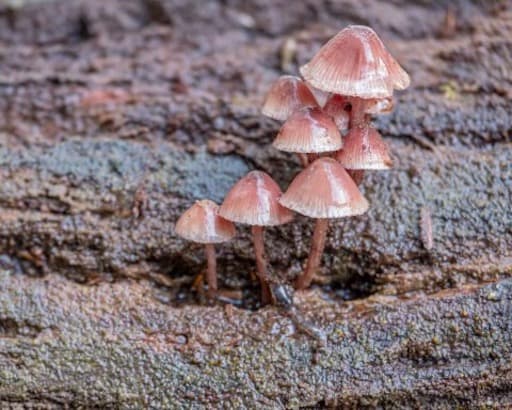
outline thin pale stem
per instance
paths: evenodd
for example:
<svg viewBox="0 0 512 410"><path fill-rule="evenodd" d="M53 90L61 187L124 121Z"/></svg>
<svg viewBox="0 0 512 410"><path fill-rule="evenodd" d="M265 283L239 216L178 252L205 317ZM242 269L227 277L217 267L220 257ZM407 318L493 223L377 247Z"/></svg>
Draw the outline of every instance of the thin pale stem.
<svg viewBox="0 0 512 410"><path fill-rule="evenodd" d="M256 263L257 267L257 274L260 281L262 296L262 303L266 304L270 303L271 299L270 288L269 289L268 278L267 263L266 261L264 243L264 228L261 226L253 226L252 229L254 247Z"/></svg>
<svg viewBox="0 0 512 410"><path fill-rule="evenodd" d="M304 273L296 280L296 289L304 289L309 286L320 264L321 259L324 250L329 223L329 219L317 219L313 235L310 252L306 267Z"/></svg>
<svg viewBox="0 0 512 410"><path fill-rule="evenodd" d="M208 285L208 297L211 299L217 298L216 297L218 287L217 283L216 264L216 255L215 248L213 244L205 244L205 250L207 261L207 272L206 277Z"/></svg>

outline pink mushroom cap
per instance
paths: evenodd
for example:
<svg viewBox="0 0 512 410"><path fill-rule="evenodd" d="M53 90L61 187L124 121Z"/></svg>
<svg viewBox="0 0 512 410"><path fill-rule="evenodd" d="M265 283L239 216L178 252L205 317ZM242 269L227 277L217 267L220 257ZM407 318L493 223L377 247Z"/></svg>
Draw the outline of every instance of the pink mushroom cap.
<svg viewBox="0 0 512 410"><path fill-rule="evenodd" d="M337 151L342 147L342 139L339 131L332 118L323 112L318 108L303 108L293 113L283 125L273 143L274 147L282 151L298 153L317 153Z"/></svg>
<svg viewBox="0 0 512 410"><path fill-rule="evenodd" d="M251 171L234 185L228 193L219 211L220 215L226 219L238 223L256 226L269 226L280 225L289 222L293 219L293 213L289 210L280 205L278 201L282 194L281 190L275 181L267 174L261 171Z"/></svg>
<svg viewBox="0 0 512 410"><path fill-rule="evenodd" d="M266 96L262 110L262 114L266 116L277 120L284 121L295 111L301 108L308 107L318 107L318 104L313 94L304 81L297 77L289 75L284 75L279 78L272 86Z"/></svg>
<svg viewBox="0 0 512 410"><path fill-rule="evenodd" d="M337 153L335 158L344 168L354 170L380 170L392 168L392 161L389 155L389 150L387 145L377 130L369 125L355 127L351 129L344 139L344 148Z"/></svg>
<svg viewBox="0 0 512 410"><path fill-rule="evenodd" d="M223 218L218 214L219 206L214 202L210 200L200 200L183 213L176 223L175 230L176 234L184 238L193 242L206 244L215 243L219 243L228 241L234 237L236 233L235 227L233 223Z"/></svg>
<svg viewBox="0 0 512 410"><path fill-rule="evenodd" d="M391 96L394 89L406 89L410 82L409 76L387 50L375 32L370 28L365 26L353 25L342 30L322 47L310 62L301 67L300 71L306 81L316 88L326 91L347 96L355 96L363 98L382 98Z"/></svg>
<svg viewBox="0 0 512 410"><path fill-rule="evenodd" d="M301 214L314 218L336 218L362 214L368 210L369 204L345 170L338 162L331 158L324 157L316 160L296 176L279 201L282 205Z"/></svg>

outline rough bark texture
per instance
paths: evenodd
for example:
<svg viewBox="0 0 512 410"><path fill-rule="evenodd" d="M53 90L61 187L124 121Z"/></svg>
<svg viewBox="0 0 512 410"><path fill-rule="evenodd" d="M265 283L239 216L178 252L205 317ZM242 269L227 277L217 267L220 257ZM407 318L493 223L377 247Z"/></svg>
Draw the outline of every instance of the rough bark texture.
<svg viewBox="0 0 512 410"><path fill-rule="evenodd" d="M39 406L43 408L176 408L204 406L243 408L274 408L308 406L445 408L512 405L512 281L512 161L510 101L512 97L512 12L509 2L309 1L56 0L0 3L0 408ZM241 227L236 241L218 248L219 288L226 289L240 308L202 306L190 285L206 264L202 247L186 243L173 234L173 223L193 200L206 197L219 202L235 180L253 168L266 170L284 187L301 167L296 156L277 152L268 145L280 125L259 115L261 101L271 82L284 72L295 73L326 39L351 22L373 26L412 77L412 88L398 95L394 113L375 122L391 146L395 167L389 172L367 173L361 186L372 207L365 216L332 222L316 288L296 296L297 319L272 306L256 311L258 292L250 278L254 268L250 231ZM266 230L266 247L274 281L293 281L307 257L313 221L298 216L293 224ZM430 222L433 248L421 241Z"/></svg>

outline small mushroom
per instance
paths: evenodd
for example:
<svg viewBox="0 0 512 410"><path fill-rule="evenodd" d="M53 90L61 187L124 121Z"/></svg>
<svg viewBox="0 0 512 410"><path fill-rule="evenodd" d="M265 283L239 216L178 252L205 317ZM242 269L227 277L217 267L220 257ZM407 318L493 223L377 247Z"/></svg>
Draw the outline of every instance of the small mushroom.
<svg viewBox="0 0 512 410"><path fill-rule="evenodd" d="M317 219L313 235L310 253L304 273L297 280L296 289L304 289L309 286L313 277L319 266L324 247L330 219L363 214L368 208L368 202L363 196L354 182L340 164L331 158L324 157L318 159L297 175L279 201L283 206L306 216Z"/></svg>
<svg viewBox="0 0 512 410"><path fill-rule="evenodd" d="M223 218L218 214L219 206L210 200L199 200L181 215L176 224L175 229L176 234L190 241L205 244L205 248L208 267L207 270L208 295L212 299L216 297L217 290L216 257L214 244L228 241L234 237L236 233L235 227L233 223Z"/></svg>
<svg viewBox="0 0 512 410"><path fill-rule="evenodd" d="M342 138L333 120L319 108L303 108L293 113L283 125L273 143L274 147L282 151L304 154L318 154L328 152L334 152L338 150L342 147ZM303 165L307 167L307 161L303 161Z"/></svg>
<svg viewBox="0 0 512 410"><path fill-rule="evenodd" d="M375 32L369 27L358 25L352 25L342 30L320 49L310 62L300 68L300 72L308 83L321 90L346 96L353 96L367 99L391 97L394 89L404 89L408 87L410 80L408 75L387 50Z"/></svg>
<svg viewBox="0 0 512 410"><path fill-rule="evenodd" d="M372 170L385 170L392 167L392 161L389 155L389 151L388 146L379 133L375 128L369 125L352 128L346 136L343 148L337 153L335 158L347 169Z"/></svg>
<svg viewBox="0 0 512 410"><path fill-rule="evenodd" d="M284 75L279 78L272 86L266 96L262 109L262 114L266 116L280 121L284 121L295 111L301 108L308 107L318 107L318 103L313 94L306 84L300 78L289 75Z"/></svg>
<svg viewBox="0 0 512 410"><path fill-rule="evenodd" d="M401 90L407 88L410 82L409 76L387 50L377 35L370 27L354 25L346 28L341 31L322 47L309 63L302 66L300 70L306 81L313 86L322 90L347 97L351 104L350 127L367 122L367 115L372 112L393 108L382 101L383 108L376 107L375 100L389 99L393 94L394 89Z"/></svg>
<svg viewBox="0 0 512 410"><path fill-rule="evenodd" d="M389 155L389 150L387 145L375 128L367 124L361 126L357 126L350 129L349 133L345 136L344 145L342 149L336 153L335 159L345 168L353 178L355 182L359 185L364 175L364 170L385 170L392 167L392 161Z"/></svg>
<svg viewBox="0 0 512 410"><path fill-rule="evenodd" d="M270 302L270 291L268 283L268 269L265 256L264 239L264 227L280 225L290 222L293 218L293 213L279 204L279 199L282 193L276 182L267 174L261 171L251 171L231 188L220 208L219 213L223 218L236 223L246 224L252 226L253 241L258 275L262 289L262 301L265 305Z"/></svg>

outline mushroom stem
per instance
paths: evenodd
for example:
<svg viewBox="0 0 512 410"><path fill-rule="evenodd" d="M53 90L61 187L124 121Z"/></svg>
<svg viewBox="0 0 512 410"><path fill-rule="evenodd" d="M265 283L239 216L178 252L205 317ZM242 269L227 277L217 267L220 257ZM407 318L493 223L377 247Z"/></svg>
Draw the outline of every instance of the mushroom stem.
<svg viewBox="0 0 512 410"><path fill-rule="evenodd" d="M304 168L306 168L308 165L309 164L308 155L303 153L299 153L296 155L298 155L301 165Z"/></svg>
<svg viewBox="0 0 512 410"><path fill-rule="evenodd" d="M358 97L354 97L350 99L351 104L350 121L349 128L352 128L356 126L365 124L367 122L366 113L366 109L368 101L365 99Z"/></svg>
<svg viewBox="0 0 512 410"><path fill-rule="evenodd" d="M352 169L346 169L347 172L356 184L358 187L361 184L364 176L364 170Z"/></svg>
<svg viewBox="0 0 512 410"><path fill-rule="evenodd" d="M262 296L262 303L266 304L270 303L271 299L271 295L268 280L267 265L265 256L264 241L264 228L261 226L256 226L256 225L252 227L253 240L258 277L260 281Z"/></svg>
<svg viewBox="0 0 512 410"><path fill-rule="evenodd" d="M215 248L213 244L205 244L205 250L207 261L207 273L208 293L208 297L213 300L216 296L218 287L217 283L216 264L216 255Z"/></svg>
<svg viewBox="0 0 512 410"><path fill-rule="evenodd" d="M319 267L322 255L325 247L326 237L329 225L329 220L325 218L317 219L313 235L311 247L309 256L305 270L301 276L300 275L296 282L296 289L300 290L306 288L310 285L315 273Z"/></svg>

